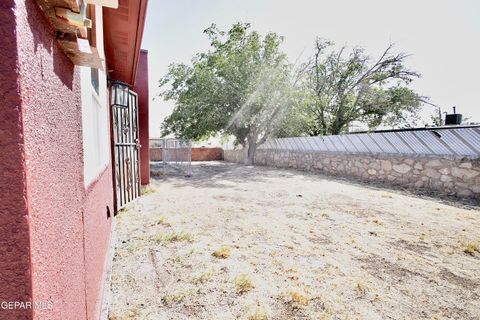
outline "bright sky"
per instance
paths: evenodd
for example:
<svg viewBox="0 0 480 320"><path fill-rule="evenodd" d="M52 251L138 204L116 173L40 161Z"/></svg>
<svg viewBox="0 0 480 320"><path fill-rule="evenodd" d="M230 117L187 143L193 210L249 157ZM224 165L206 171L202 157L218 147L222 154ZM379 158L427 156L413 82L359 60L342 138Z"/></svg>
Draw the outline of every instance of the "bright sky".
<svg viewBox="0 0 480 320"><path fill-rule="evenodd" d="M422 78L414 82L412 86L418 93L431 97L431 101L441 107L443 111L450 111L452 106L457 106L457 111L471 117L470 121L480 121L480 83L478 79L480 74L480 0L334 0L192 0L150 0L142 47L149 51L149 65L150 99L156 98L150 104L150 136L159 136L160 126L165 116L171 113L174 104L158 99L158 80L166 73L168 65L173 62L189 62L194 54L208 49L208 42L203 30L215 22L222 30L227 30L236 22L250 22L253 29L263 33L273 31L285 37L283 48L292 63L298 58L305 59L310 55L314 39L318 36L334 41L338 45L346 44L363 46L370 55L377 57L391 41L395 43L398 50L413 54L408 61L408 66L422 74ZM430 107L425 107L425 113L434 110Z"/></svg>

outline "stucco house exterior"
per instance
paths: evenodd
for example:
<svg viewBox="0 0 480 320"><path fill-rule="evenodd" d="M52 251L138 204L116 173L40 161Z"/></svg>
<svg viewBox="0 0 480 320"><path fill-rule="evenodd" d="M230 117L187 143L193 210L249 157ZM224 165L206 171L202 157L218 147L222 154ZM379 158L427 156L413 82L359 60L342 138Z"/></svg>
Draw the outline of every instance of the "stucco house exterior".
<svg viewBox="0 0 480 320"><path fill-rule="evenodd" d="M148 138L148 52L140 49L148 0L0 0L0 98L2 103L0 117L0 320L21 319L99 319L101 310L106 264L110 244L113 216L117 210L140 195L140 183L147 184L149 179Z"/></svg>

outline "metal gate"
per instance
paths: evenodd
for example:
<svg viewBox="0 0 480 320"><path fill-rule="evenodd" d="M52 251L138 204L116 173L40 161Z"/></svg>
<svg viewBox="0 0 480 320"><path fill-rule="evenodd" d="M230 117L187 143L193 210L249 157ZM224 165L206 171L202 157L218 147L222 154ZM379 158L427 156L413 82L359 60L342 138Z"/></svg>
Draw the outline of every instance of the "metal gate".
<svg viewBox="0 0 480 320"><path fill-rule="evenodd" d="M113 148L115 168L114 173L116 206L117 210L123 207L131 201L140 196L140 160L139 155L140 147L139 138L138 109L137 94L129 89L129 85L114 80L111 84L111 105Z"/></svg>
<svg viewBox="0 0 480 320"><path fill-rule="evenodd" d="M191 161L192 155L192 144L191 140L171 138L164 138L162 145L162 153L163 173L167 175L167 171L170 173L179 172L183 174L188 177L192 175Z"/></svg>

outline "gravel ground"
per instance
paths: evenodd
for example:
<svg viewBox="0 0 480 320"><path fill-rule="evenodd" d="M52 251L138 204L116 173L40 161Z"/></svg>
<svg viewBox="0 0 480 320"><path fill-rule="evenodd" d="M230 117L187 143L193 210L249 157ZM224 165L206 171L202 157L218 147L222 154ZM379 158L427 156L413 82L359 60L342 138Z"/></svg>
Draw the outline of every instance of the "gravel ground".
<svg viewBox="0 0 480 320"><path fill-rule="evenodd" d="M112 272L110 319L182 319L246 319L250 320L299 319L480 319L480 213L477 207L364 185L306 172L214 162L194 164L192 177L185 177L180 174L158 174L142 197L117 216L117 240Z"/></svg>

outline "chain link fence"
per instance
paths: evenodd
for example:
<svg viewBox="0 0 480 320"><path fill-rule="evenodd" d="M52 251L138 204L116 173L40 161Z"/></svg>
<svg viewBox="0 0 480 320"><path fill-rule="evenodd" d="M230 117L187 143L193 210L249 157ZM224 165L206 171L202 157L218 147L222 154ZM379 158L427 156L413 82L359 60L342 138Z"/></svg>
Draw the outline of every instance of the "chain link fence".
<svg viewBox="0 0 480 320"><path fill-rule="evenodd" d="M150 146L154 148L161 148L161 163L160 163L163 174L182 174L186 176L192 176L192 170L191 164L192 158L192 140L171 138L156 138L150 140Z"/></svg>

